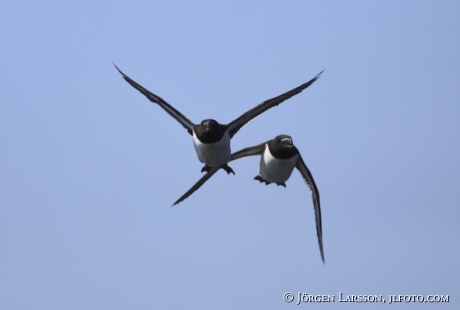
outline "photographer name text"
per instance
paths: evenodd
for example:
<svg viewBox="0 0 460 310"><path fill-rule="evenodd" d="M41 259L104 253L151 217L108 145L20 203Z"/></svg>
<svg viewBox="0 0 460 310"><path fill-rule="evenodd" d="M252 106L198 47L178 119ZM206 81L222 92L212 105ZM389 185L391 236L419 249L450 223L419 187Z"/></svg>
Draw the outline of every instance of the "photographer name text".
<svg viewBox="0 0 460 310"><path fill-rule="evenodd" d="M336 295L306 294L308 293L299 292L295 295L290 292L286 292L283 296L284 300L289 303L295 302L296 305L303 303L341 302L366 303L385 303L390 304L418 302L419 303L441 303L450 302L449 295L388 295L384 297L383 295L375 295L371 294L367 295L359 294L360 295L347 294L340 292Z"/></svg>

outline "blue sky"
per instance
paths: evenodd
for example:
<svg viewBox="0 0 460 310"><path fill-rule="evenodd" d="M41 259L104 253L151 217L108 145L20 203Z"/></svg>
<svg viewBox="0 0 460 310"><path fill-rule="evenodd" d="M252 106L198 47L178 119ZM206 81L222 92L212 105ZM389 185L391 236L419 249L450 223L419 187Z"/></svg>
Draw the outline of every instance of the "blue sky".
<svg viewBox="0 0 460 310"><path fill-rule="evenodd" d="M450 295L451 303L360 304L363 308L422 309L459 309L460 163L460 61L460 4L455 1L251 1L214 2L94 1L5 1L0 4L0 70L0 305L2 309L286 309L298 308L354 309L354 303L290 304L283 300L284 293L375 295L433 294ZM290 134L317 182L321 197L326 265L322 265L317 244L311 197L298 172L293 173L286 188L262 185L252 179L257 173L258 157L234 161L235 176L220 171L196 193L176 207L170 207L202 174L189 134L173 119L126 83L112 65L112 60L133 79L168 101L195 123L209 117L226 124L259 103L302 84L324 69L322 77L311 87L249 123L232 139L232 151L263 142L283 133Z"/></svg>

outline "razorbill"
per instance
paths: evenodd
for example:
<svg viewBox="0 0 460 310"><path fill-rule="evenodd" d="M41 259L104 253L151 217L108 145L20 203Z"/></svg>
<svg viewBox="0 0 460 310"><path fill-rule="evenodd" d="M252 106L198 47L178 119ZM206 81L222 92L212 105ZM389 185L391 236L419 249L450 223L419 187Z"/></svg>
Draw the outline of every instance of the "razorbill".
<svg viewBox="0 0 460 310"><path fill-rule="evenodd" d="M321 257L324 263L324 256L322 236L322 225L319 192L312 175L303 160L298 150L294 145L291 137L287 135L279 135L272 140L250 147L245 148L232 154L229 162L246 157L260 155L259 169L259 173L254 179L266 184L267 185L273 183L286 187L285 183L290 177L294 167L300 172L311 193L314 207L317 234ZM222 167L213 167L196 183L182 196L173 204L174 206L184 200L197 190Z"/></svg>
<svg viewBox="0 0 460 310"><path fill-rule="evenodd" d="M278 105L284 101L301 92L316 81L324 70L309 81L283 94L271 99L265 101L243 114L239 117L226 125L218 123L215 119L205 119L199 124L193 124L190 120L160 97L154 94L133 80L124 73L114 64L116 68L128 83L144 95L151 101L157 104L182 125L193 138L194 147L199 161L205 164L200 172L208 172L214 167L222 168L229 174L235 172L226 164L230 159L231 154L230 141L239 130L250 121L259 115L271 108Z"/></svg>

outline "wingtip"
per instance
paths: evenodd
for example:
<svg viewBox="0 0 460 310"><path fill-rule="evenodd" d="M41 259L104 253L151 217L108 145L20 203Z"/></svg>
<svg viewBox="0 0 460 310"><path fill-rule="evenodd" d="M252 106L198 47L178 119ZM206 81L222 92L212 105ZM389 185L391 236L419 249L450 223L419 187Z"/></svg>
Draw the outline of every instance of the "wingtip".
<svg viewBox="0 0 460 310"><path fill-rule="evenodd" d="M324 68L319 74L316 74L318 75L314 78L319 78L321 75L325 70Z"/></svg>
<svg viewBox="0 0 460 310"><path fill-rule="evenodd" d="M112 59L112 63L120 74L124 77L126 76L118 67L114 62Z"/></svg>

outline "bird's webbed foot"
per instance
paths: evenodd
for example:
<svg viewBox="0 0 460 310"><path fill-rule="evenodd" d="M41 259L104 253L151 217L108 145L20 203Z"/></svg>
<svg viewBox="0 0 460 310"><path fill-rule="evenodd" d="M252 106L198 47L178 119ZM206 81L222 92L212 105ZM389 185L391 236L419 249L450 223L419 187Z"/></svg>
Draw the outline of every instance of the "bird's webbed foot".
<svg viewBox="0 0 460 310"><path fill-rule="evenodd" d="M225 164L220 167L225 170L227 173L228 174L232 173L232 174L236 175L235 174L232 168L227 165L229 164Z"/></svg>
<svg viewBox="0 0 460 310"><path fill-rule="evenodd" d="M267 185L271 184L271 183L262 178L259 174L258 176L254 177L254 180L258 180L259 182L264 183Z"/></svg>
<svg viewBox="0 0 460 310"><path fill-rule="evenodd" d="M205 172L209 172L212 168L211 166L206 165L202 168L201 173Z"/></svg>

